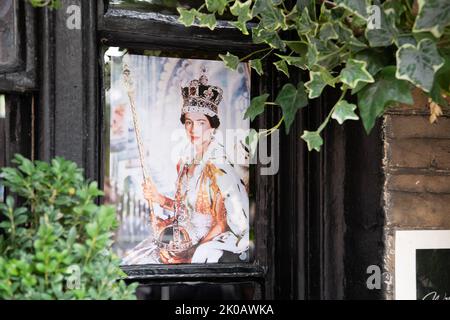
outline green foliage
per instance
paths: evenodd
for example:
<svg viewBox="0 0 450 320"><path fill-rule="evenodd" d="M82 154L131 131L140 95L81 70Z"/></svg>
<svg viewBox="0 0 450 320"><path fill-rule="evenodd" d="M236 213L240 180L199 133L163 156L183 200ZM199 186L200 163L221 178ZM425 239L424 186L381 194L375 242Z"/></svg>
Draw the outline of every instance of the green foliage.
<svg viewBox="0 0 450 320"><path fill-rule="evenodd" d="M368 85L359 92L358 97L360 114L362 118L364 126L367 132L370 132L374 125L376 118L382 115L387 107L391 106L394 103L399 103L412 104L413 102L410 85L406 81L397 79L395 76L395 66L390 66L384 68L376 77L376 81L372 84Z"/></svg>
<svg viewBox="0 0 450 320"><path fill-rule="evenodd" d="M50 164L38 161L33 162L17 154L14 160L18 168L3 168L1 172L2 183L22 201L20 205L9 195L5 203L0 203L0 244L0 299L133 299L136 285L127 286L122 279L124 274L119 267L119 260L111 251L113 229L117 227L114 208L95 205L95 199L102 194L95 182L88 183L84 179L81 170L73 163L60 158L54 159Z"/></svg>
<svg viewBox="0 0 450 320"><path fill-rule="evenodd" d="M320 134L331 117L341 123L349 119L356 120L355 106L368 134L377 120L388 108L396 103L412 103L410 92L414 87L421 89L432 101L446 107L447 103L442 97L449 94L450 49L450 2L440 0L387 0L383 1L367 0L297 0L295 4L282 0L207 0L205 4L196 10L191 8L191 17L184 12L179 20L186 25L192 25L205 5L209 14L221 15L228 12L237 19L229 23L245 34L251 33L253 43L262 45L263 49L254 52L241 59L228 53L220 56L228 67L235 69L239 62L252 58L251 66L259 75L263 75L262 62L271 55L275 55L274 67L288 78L294 71L307 70L309 77L300 91L296 82L281 89L282 98L277 97L274 103L261 99L266 104L278 105L282 110L286 129L289 130L296 113L306 104L303 93L310 99L319 98L326 86L336 87L347 95L338 101L320 127L315 131L305 132L302 137L308 144L309 150L319 150L323 142ZM265 109L261 105L256 108L253 100L248 115L252 119ZM286 103L290 100L282 97L288 92L298 103ZM248 22L253 22L251 31Z"/></svg>
<svg viewBox="0 0 450 320"><path fill-rule="evenodd" d="M306 93L304 85L301 81L296 88L293 84L287 84L283 86L277 97L275 101L282 109L283 117L285 125L286 133L289 133L290 128L295 119L298 110L306 106L308 102Z"/></svg>
<svg viewBox="0 0 450 320"><path fill-rule="evenodd" d="M61 0L28 0L29 3L34 7L47 7L53 9L57 9L61 8L62 5Z"/></svg>

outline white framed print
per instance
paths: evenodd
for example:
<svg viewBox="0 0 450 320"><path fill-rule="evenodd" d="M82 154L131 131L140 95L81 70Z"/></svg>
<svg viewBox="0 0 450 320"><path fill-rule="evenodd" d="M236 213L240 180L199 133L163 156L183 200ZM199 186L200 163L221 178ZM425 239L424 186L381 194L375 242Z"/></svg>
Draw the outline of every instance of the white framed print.
<svg viewBox="0 0 450 320"><path fill-rule="evenodd" d="M397 230L395 234L395 300L450 300L450 230Z"/></svg>

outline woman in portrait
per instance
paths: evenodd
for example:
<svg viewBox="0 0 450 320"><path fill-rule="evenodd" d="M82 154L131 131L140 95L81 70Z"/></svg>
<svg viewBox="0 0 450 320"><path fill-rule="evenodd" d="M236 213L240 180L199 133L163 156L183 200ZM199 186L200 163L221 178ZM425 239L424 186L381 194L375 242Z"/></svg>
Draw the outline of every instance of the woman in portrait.
<svg viewBox="0 0 450 320"><path fill-rule="evenodd" d="M220 125L218 110L223 94L222 88L209 85L205 69L200 78L190 81L189 85L181 88L183 103L180 120L185 129L189 144L177 165L177 174L175 198L171 198L160 193L155 185L150 180L143 184L144 196L149 203L156 204L173 214L167 219L154 218L154 235L159 238L153 241L145 240L130 252L124 259L124 264L163 263L218 263L225 253L245 258L249 245L249 203L246 187L235 170L233 165L227 158L224 146L215 137L216 130Z"/></svg>

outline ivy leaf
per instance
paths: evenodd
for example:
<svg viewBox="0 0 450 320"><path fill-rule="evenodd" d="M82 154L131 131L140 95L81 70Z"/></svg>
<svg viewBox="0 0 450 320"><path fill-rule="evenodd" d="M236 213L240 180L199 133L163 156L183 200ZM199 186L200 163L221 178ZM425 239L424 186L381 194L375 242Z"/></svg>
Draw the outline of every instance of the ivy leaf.
<svg viewBox="0 0 450 320"><path fill-rule="evenodd" d="M339 37L338 42L349 45L352 48L356 51L367 47L366 44L360 41L354 36L353 31L346 26L340 21L339 22L335 24L335 29Z"/></svg>
<svg viewBox="0 0 450 320"><path fill-rule="evenodd" d="M301 41L285 41L285 43L291 50L300 55L306 55L308 48L307 44Z"/></svg>
<svg viewBox="0 0 450 320"><path fill-rule="evenodd" d="M444 32L445 27L450 24L450 2L447 0L418 0L419 11L414 24L413 29L414 32L423 32L428 31L432 33L436 38L440 38Z"/></svg>
<svg viewBox="0 0 450 320"><path fill-rule="evenodd" d="M280 60L278 61L273 63L277 69L278 70L282 72L288 77L290 76L289 74L288 67L285 61L286 60Z"/></svg>
<svg viewBox="0 0 450 320"><path fill-rule="evenodd" d="M312 132L305 130L303 135L301 137L307 144L308 150L310 151L315 150L320 153L321 146L323 145L323 140L320 135L320 133L316 131Z"/></svg>
<svg viewBox="0 0 450 320"><path fill-rule="evenodd" d="M297 0L296 4L296 8L298 8L300 12L303 12L305 9L309 11L309 13L313 16L315 16L315 0Z"/></svg>
<svg viewBox="0 0 450 320"><path fill-rule="evenodd" d="M349 59L345 67L341 72L340 76L340 80L351 88L355 88L359 82L366 82L370 83L374 82L374 78L372 76L367 70L367 62L353 59Z"/></svg>
<svg viewBox="0 0 450 320"><path fill-rule="evenodd" d="M211 30L214 30L217 24L217 22L214 14L204 14L198 13L197 16L199 20L199 25L202 27L207 27Z"/></svg>
<svg viewBox="0 0 450 320"><path fill-rule="evenodd" d="M228 0L207 0L205 1L208 11L213 12L217 12L220 14L218 15L223 15L225 9L228 3Z"/></svg>
<svg viewBox="0 0 450 320"><path fill-rule="evenodd" d="M264 112L265 104L269 95L270 94L263 94L263 95L253 98L250 105L246 111L245 116L244 114L244 119L250 118L251 122L252 120L253 122L256 117Z"/></svg>
<svg viewBox="0 0 450 320"><path fill-rule="evenodd" d="M332 76L327 69L321 67L319 71L310 71L310 80L304 84L308 91L308 98L313 99L319 97L322 93L323 89L328 85L334 87L335 83L335 79Z"/></svg>
<svg viewBox="0 0 450 320"><path fill-rule="evenodd" d="M238 21L231 23L235 26L240 30L243 34L248 35L249 33L246 26L246 22L251 20L252 18L250 7L251 7L252 2L253 1L249 0L243 3L239 1L236 1L232 7L231 6L230 10L233 15L238 17Z"/></svg>
<svg viewBox="0 0 450 320"><path fill-rule="evenodd" d="M367 11L367 9L370 4L370 0L336 0L335 3L340 7L347 9L347 10L365 20L368 16Z"/></svg>
<svg viewBox="0 0 450 320"><path fill-rule="evenodd" d="M395 39L397 47L400 47L404 45L405 44L410 44L415 46L417 45L417 41L413 34L399 34Z"/></svg>
<svg viewBox="0 0 450 320"><path fill-rule="evenodd" d="M289 56L277 54L274 55L276 55L286 62L288 65L295 66L304 70L306 69L306 62L304 57Z"/></svg>
<svg viewBox="0 0 450 320"><path fill-rule="evenodd" d="M247 27L247 24L245 22L239 21L231 21L233 22L228 22L242 32L242 34L246 35L250 35L249 34Z"/></svg>
<svg viewBox="0 0 450 320"><path fill-rule="evenodd" d="M263 0L256 0L253 7L252 12L252 16L260 15L261 21L262 26L266 29L275 31L282 27L283 30L287 30L286 18L283 13L281 9L277 7L283 1Z"/></svg>
<svg viewBox="0 0 450 320"><path fill-rule="evenodd" d="M264 28L266 29L275 30L275 31L280 29L287 30L287 27L286 18L282 10L278 8L271 5L269 7L268 5L267 10L266 10L260 13L261 17L261 22Z"/></svg>
<svg viewBox="0 0 450 320"><path fill-rule="evenodd" d="M311 42L308 46L308 50L306 56L306 66L310 69L317 63L319 55L319 50L318 50L315 42Z"/></svg>
<svg viewBox="0 0 450 320"><path fill-rule="evenodd" d="M338 123L342 125L346 120L358 120L359 118L354 111L355 111L357 107L355 104L351 104L344 100L341 100L337 105L336 103L335 109L331 117L336 120L337 120Z"/></svg>
<svg viewBox="0 0 450 320"><path fill-rule="evenodd" d="M384 52L377 50L364 50L359 52L355 55L355 59L367 62L367 69L370 74L374 76L381 70L382 70L384 66L388 65L388 61L387 56ZM367 82L360 82L352 91L352 95L355 94L368 84Z"/></svg>
<svg viewBox="0 0 450 320"><path fill-rule="evenodd" d="M333 24L329 22L327 22L323 24L322 25L319 32L319 38L324 41L327 41L333 39L338 39L339 37L337 33L334 28Z"/></svg>
<svg viewBox="0 0 450 320"><path fill-rule="evenodd" d="M250 61L250 67L254 69L260 76L263 75L263 72L261 59L254 59Z"/></svg>
<svg viewBox="0 0 450 320"><path fill-rule="evenodd" d="M297 111L306 106L308 102L306 93L303 82L299 82L297 89L293 84L288 84L284 85L277 97L275 101L278 105L279 104L282 110L284 118L286 133L289 133L290 128L295 118Z"/></svg>
<svg viewBox="0 0 450 320"><path fill-rule="evenodd" d="M285 43L284 42L280 37L276 31L263 29L261 25L260 27L253 28L253 35L252 33L254 43L257 44L264 43L268 44L271 48L282 50L280 51L285 51L286 47Z"/></svg>
<svg viewBox="0 0 450 320"><path fill-rule="evenodd" d="M301 36L307 34L314 36L317 34L318 24L317 22L311 20L311 18L309 14L308 8L305 8L302 12L302 13L299 17L296 22L297 31L300 37Z"/></svg>
<svg viewBox="0 0 450 320"><path fill-rule="evenodd" d="M388 14L381 10L380 11L380 27L375 29L371 29L367 28L365 34L370 46L373 47L386 47L391 45L394 41L399 33L395 25L395 21L396 13L392 12Z"/></svg>
<svg viewBox="0 0 450 320"><path fill-rule="evenodd" d="M429 92L433 85L435 73L444 65L444 59L439 55L435 42L429 39L423 39L418 43L417 47L409 44L406 44L399 48L396 55L397 57L397 69L396 78L407 80L427 92Z"/></svg>
<svg viewBox="0 0 450 320"><path fill-rule="evenodd" d="M363 122L366 132L370 133L375 123L376 118L383 114L383 113L387 107L391 106L392 103L397 103L413 104L413 99L411 93L411 87L407 81L397 79L395 76L395 66L388 66L378 73L378 74L375 78L376 80L373 84L369 84L358 93L358 105L360 116Z"/></svg>
<svg viewBox="0 0 450 320"><path fill-rule="evenodd" d="M180 16L178 19L178 21L187 27L192 26L195 20L197 13L198 13L196 9L192 9L188 10L183 8L177 8L178 13L179 11Z"/></svg>
<svg viewBox="0 0 450 320"><path fill-rule="evenodd" d="M450 56L444 56L445 63L438 71L435 75L434 83L432 88L430 92L430 96L434 102L442 106L447 107L448 105L448 101L442 97L443 94L449 95L450 91L450 77L448 76L450 73Z"/></svg>
<svg viewBox="0 0 450 320"><path fill-rule="evenodd" d="M232 70L236 70L240 62L239 57L236 56L227 52L227 55L219 54L219 56L224 62L226 66Z"/></svg>
<svg viewBox="0 0 450 320"><path fill-rule="evenodd" d="M249 148L249 153L252 160L256 154L258 142L259 136L258 132L254 129L250 129L249 134L246 138L245 141L246 144Z"/></svg>

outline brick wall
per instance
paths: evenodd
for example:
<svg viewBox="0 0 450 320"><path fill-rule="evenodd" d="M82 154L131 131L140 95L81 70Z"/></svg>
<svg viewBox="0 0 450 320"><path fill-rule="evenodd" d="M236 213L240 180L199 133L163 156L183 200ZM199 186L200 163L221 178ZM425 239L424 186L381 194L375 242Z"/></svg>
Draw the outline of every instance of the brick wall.
<svg viewBox="0 0 450 320"><path fill-rule="evenodd" d="M450 113L444 111L444 115L439 118L437 123L429 124L429 111L426 98L414 93L415 103L413 108L404 106L393 109L384 117L384 173L385 179L383 191L383 203L385 211L385 251L384 255L385 287L386 299L394 299L394 278L395 230L420 229L450 229Z"/></svg>

